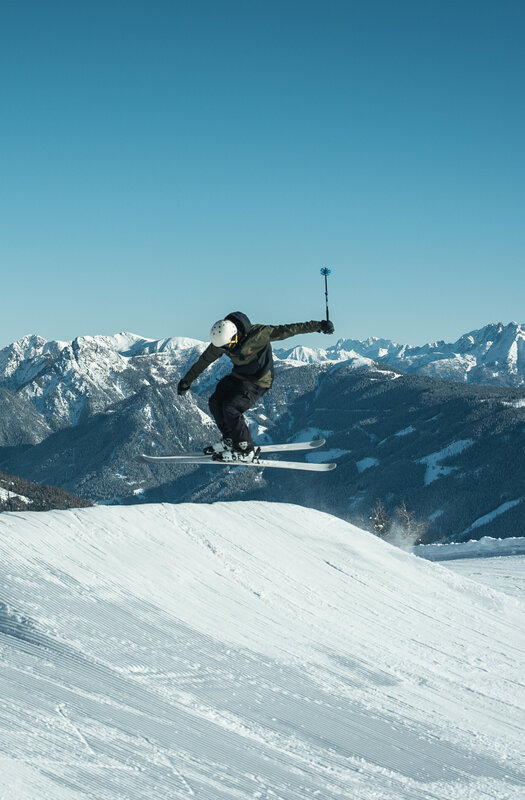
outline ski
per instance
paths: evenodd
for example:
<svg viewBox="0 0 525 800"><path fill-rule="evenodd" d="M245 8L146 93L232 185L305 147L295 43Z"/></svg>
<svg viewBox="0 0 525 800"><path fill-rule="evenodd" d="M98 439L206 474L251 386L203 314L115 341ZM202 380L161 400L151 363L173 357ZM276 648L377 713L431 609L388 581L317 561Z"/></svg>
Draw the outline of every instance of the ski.
<svg viewBox="0 0 525 800"><path fill-rule="evenodd" d="M326 439L318 439L305 442L294 443L274 444L255 446L263 453L272 452L302 451L315 449L325 445ZM211 459L212 455L205 455L202 451L183 453L162 457L164 459L168 458L174 461L181 461L189 459L201 458ZM148 458L158 458L152 456Z"/></svg>
<svg viewBox="0 0 525 800"><path fill-rule="evenodd" d="M153 464L166 464L197 465L239 467L275 468L297 470L316 472L326 472L335 469L337 465L334 463L316 463L284 461L262 459L258 458L251 462L214 460L209 456L188 456L184 457L176 456L149 456L144 454L140 456L139 460Z"/></svg>

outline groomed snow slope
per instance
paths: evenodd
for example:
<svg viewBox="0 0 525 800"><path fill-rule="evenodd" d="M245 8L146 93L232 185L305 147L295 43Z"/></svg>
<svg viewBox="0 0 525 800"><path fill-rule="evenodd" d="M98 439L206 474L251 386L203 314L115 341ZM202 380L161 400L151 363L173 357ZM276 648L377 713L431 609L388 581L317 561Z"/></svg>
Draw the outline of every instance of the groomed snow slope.
<svg viewBox="0 0 525 800"><path fill-rule="evenodd" d="M308 798L357 800L522 799L525 789L523 747L524 603L398 549L330 515L291 505L248 502L208 505L102 507L60 512L2 514L0 520L0 800L170 800L193 797L197 800L304 800Z"/></svg>

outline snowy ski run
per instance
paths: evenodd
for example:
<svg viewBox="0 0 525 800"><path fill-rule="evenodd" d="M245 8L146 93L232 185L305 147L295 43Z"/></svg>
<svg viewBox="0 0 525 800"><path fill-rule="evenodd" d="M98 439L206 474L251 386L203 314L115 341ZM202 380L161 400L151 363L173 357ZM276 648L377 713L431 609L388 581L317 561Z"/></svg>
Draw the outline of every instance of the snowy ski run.
<svg viewBox="0 0 525 800"><path fill-rule="evenodd" d="M474 580L476 568L466 575L404 552L331 515L295 505L255 502L99 507L63 511L2 513L0 519L0 796L5 800L411 800L522 800L525 789L525 762L523 746L525 649L523 596L514 595L517 576L523 573L523 556L501 558L512 594Z"/></svg>

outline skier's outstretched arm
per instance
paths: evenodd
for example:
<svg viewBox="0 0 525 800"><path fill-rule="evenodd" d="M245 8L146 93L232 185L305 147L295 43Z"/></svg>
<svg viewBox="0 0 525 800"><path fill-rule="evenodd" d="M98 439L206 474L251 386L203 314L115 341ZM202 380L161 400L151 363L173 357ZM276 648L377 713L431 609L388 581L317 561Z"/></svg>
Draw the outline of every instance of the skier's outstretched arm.
<svg viewBox="0 0 525 800"><path fill-rule="evenodd" d="M300 323L296 323L274 326L268 326L269 330L269 335L270 341L274 341L286 339L298 335L307 333L320 332L329 334L334 333L334 327L331 321L324 320L320 321L312 321Z"/></svg>
<svg viewBox="0 0 525 800"><path fill-rule="evenodd" d="M195 363L188 371L184 377L179 382L177 388L178 394L181 395L185 394L189 389L194 380L209 366L221 356L224 352L212 344L210 344Z"/></svg>

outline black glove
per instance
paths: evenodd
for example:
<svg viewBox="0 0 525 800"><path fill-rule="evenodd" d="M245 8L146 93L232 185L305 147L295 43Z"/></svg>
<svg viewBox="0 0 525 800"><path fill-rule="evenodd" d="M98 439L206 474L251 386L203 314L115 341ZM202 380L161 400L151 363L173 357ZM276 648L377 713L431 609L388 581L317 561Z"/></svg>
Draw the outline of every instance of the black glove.
<svg viewBox="0 0 525 800"><path fill-rule="evenodd" d="M177 388L177 392L179 396L183 396L190 388L190 384L186 381L183 379L178 383Z"/></svg>
<svg viewBox="0 0 525 800"><path fill-rule="evenodd" d="M322 333L327 334L333 334L335 330L333 323L329 320L322 320L320 323Z"/></svg>

